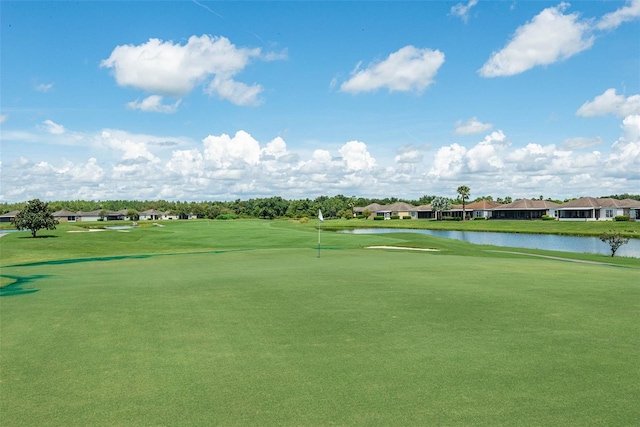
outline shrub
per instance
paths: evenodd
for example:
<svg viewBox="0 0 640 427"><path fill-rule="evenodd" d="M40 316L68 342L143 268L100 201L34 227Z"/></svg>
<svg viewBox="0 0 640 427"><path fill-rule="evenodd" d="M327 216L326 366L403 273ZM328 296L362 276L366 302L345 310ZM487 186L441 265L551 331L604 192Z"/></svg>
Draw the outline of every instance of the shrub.
<svg viewBox="0 0 640 427"><path fill-rule="evenodd" d="M476 221L474 220L485 220L488 218L484 217L476 217L472 220Z"/></svg>
<svg viewBox="0 0 640 427"><path fill-rule="evenodd" d="M384 217L382 216L375 216L373 219L377 221L378 220L384 220Z"/></svg>
<svg viewBox="0 0 640 427"><path fill-rule="evenodd" d="M449 221L461 221L461 219L460 217L456 217L446 216L447 217L442 217L442 220Z"/></svg>
<svg viewBox="0 0 640 427"><path fill-rule="evenodd" d="M231 214L221 214L216 217L216 220L231 220L235 219L235 215Z"/></svg>
<svg viewBox="0 0 640 427"><path fill-rule="evenodd" d="M411 216L403 216L402 219L405 220L410 220L411 218Z"/></svg>
<svg viewBox="0 0 640 427"><path fill-rule="evenodd" d="M398 215L391 215L390 218L392 220L396 220L400 218Z"/></svg>
<svg viewBox="0 0 640 427"><path fill-rule="evenodd" d="M361 214L362 215L357 215L357 219L364 219L368 218L366 216Z"/></svg>
<svg viewBox="0 0 640 427"><path fill-rule="evenodd" d="M555 220L555 217L550 216L546 215L542 215L541 219L544 221L551 221Z"/></svg>
<svg viewBox="0 0 640 427"><path fill-rule="evenodd" d="M619 215L621 216L616 216L614 217L614 221L630 221L630 217L629 216L625 216Z"/></svg>
<svg viewBox="0 0 640 427"><path fill-rule="evenodd" d="M309 218L307 217L303 217L299 219L299 223L305 224L309 222Z"/></svg>

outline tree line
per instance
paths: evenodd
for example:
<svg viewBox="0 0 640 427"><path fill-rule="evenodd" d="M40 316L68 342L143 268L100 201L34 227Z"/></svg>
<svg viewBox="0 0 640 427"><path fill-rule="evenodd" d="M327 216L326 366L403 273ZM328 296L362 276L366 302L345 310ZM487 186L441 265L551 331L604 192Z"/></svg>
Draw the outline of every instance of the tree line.
<svg viewBox="0 0 640 427"><path fill-rule="evenodd" d="M215 219L221 215L229 215L240 218L260 218L264 219L316 217L320 208L325 218L348 218L353 216L353 208L366 206L372 203L388 205L398 202L403 202L416 206L431 204L435 198L437 203L461 204L484 200L494 200L493 196L483 196L470 200L469 195L471 190L465 186L464 191L455 198L445 198L427 194L415 200L392 197L382 198L368 198L340 195L288 200L281 197L253 198L246 200L237 199L233 201L205 201L129 200L113 200L97 201L85 200L53 201L48 203L49 209L55 211L62 209L74 212L89 212L99 210L109 211L130 210L140 212L152 209L176 215L194 214L201 218ZM25 209L27 201L18 203L0 203L0 214ZM619 199L631 198L640 201L640 195L625 194L604 196ZM494 199L499 203L511 203L513 199L508 196ZM546 198L546 200L562 203L573 199L557 200ZM543 201L543 195L538 198Z"/></svg>

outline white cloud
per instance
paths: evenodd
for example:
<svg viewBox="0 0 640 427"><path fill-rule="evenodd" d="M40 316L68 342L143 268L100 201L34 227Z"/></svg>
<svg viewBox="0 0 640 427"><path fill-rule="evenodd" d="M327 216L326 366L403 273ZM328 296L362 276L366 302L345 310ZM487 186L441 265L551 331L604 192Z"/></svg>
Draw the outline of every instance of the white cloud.
<svg viewBox="0 0 640 427"><path fill-rule="evenodd" d="M135 137L127 133L114 132L106 130L101 133L101 144L108 149L114 149L122 152L121 160L128 161L138 161L143 158L145 161L158 162L159 158L154 155L150 150L150 141L143 138ZM129 162L130 166L133 163Z"/></svg>
<svg viewBox="0 0 640 427"><path fill-rule="evenodd" d="M2 124L6 122L8 118L8 115L0 115L0 124Z"/></svg>
<svg viewBox="0 0 640 427"><path fill-rule="evenodd" d="M65 133L65 129L64 126L56 123L51 120L48 119L43 122L43 127L45 131L51 134L56 135L60 135Z"/></svg>
<svg viewBox="0 0 640 427"><path fill-rule="evenodd" d="M423 161L424 156L417 150L409 150L411 151L406 151L399 154L395 156L394 161L397 163L419 163Z"/></svg>
<svg viewBox="0 0 640 427"><path fill-rule="evenodd" d="M623 120L619 139L611 144L600 143L598 151L584 152L572 151L590 146L591 142L574 138L561 147L536 143L513 147L510 139L500 130L493 131L469 148L455 143L441 147L432 154L424 147L408 144L398 148L395 155L375 159L363 141L349 141L334 149L320 148L311 153L292 151L281 136L262 144L244 130L232 135L209 135L200 142L179 138L135 134L120 130L109 130L88 134L82 142L91 145L91 156L69 160L45 154L40 157L3 160L0 171L2 182L1 201L20 201L38 197L45 199L65 200L81 198L96 199L117 199L228 200L275 196L290 198L306 198L320 195L351 194L367 197L419 197L425 194L441 194L455 196L455 189L460 182L469 182L474 194L519 197L536 197L540 194L558 198L587 194L599 196L604 188L611 192L634 192L640 184L640 115L630 115Z"/></svg>
<svg viewBox="0 0 640 427"><path fill-rule="evenodd" d="M109 57L101 62L101 66L111 69L118 85L134 87L148 92L177 97L186 96L196 86L211 80L206 89L207 93L221 97L239 105L256 105L260 102L257 96L263 89L258 85L251 86L234 81L234 77L249 65L251 60L263 58L267 60L281 59L283 55L263 55L260 48L238 48L225 37L214 37L204 35L190 37L185 45L175 44L171 42L153 38L141 45L122 45L115 48Z"/></svg>
<svg viewBox="0 0 640 427"><path fill-rule="evenodd" d="M43 92L48 92L53 88L54 84L52 83L45 84L43 83L39 83L41 84L36 84L34 88L36 91Z"/></svg>
<svg viewBox="0 0 640 427"><path fill-rule="evenodd" d="M345 168L348 171L371 171L376 165L376 161L369 153L366 146L363 142L355 141L350 141L343 145L339 150L339 152L344 162Z"/></svg>
<svg viewBox="0 0 640 427"><path fill-rule="evenodd" d="M587 21L580 21L580 15L576 13L564 15L564 10L570 6L564 2L556 6L545 9L531 21L518 28L512 38L503 49L492 54L490 58L478 72L483 77L509 76L524 72L536 66L547 65L566 59L593 46L594 38L591 34L591 23Z"/></svg>
<svg viewBox="0 0 640 427"><path fill-rule="evenodd" d="M152 95L140 101L136 100L128 103L127 108L135 110L139 110L147 112L172 113L176 112L182 100L178 100L173 104L169 105L163 104L163 97L159 95Z"/></svg>
<svg viewBox="0 0 640 427"><path fill-rule="evenodd" d="M455 16L460 17L466 24L468 21L471 8L475 6L478 2L478 0L470 0L467 4L461 3L456 4L451 8L450 13Z"/></svg>
<svg viewBox="0 0 640 427"><path fill-rule="evenodd" d="M625 117L632 114L640 114L640 94L633 95L627 98L623 95L617 95L614 87L606 90L603 94L596 96L593 101L587 101L577 110L576 115L585 117L602 116L600 115L614 114L620 117Z"/></svg>
<svg viewBox="0 0 640 427"><path fill-rule="evenodd" d="M617 177L622 177L630 179L640 180L640 150L640 114L627 116L623 121L622 127L623 131L622 135L612 146L612 150L606 161L608 172Z"/></svg>
<svg viewBox="0 0 640 427"><path fill-rule="evenodd" d="M468 150L465 157L469 171L474 172L486 172L495 171L503 168L503 162L502 158L504 149L510 145L503 131L498 130L485 137L485 139L474 147Z"/></svg>
<svg viewBox="0 0 640 427"><path fill-rule="evenodd" d="M352 77L340 86L341 91L355 94L363 92L375 91L381 88L387 88L391 93L396 91L421 93L434 82L434 78L438 70L445 60L445 54L437 50L421 49L408 45L391 54L384 61L370 64L366 69L360 70L360 63L352 73Z"/></svg>
<svg viewBox="0 0 640 427"><path fill-rule="evenodd" d="M483 123L476 118L478 117L473 117L464 122L461 120L456 121L456 125L455 134L460 135L464 135L481 133L485 132L489 130L494 126L490 123Z"/></svg>
<svg viewBox="0 0 640 427"><path fill-rule="evenodd" d="M595 146L602 143L604 140L600 137L593 138L579 137L571 138L565 140L563 144L563 148L570 150L578 150Z"/></svg>
<svg viewBox="0 0 640 427"><path fill-rule="evenodd" d="M436 153L433 165L428 174L429 177L438 178L451 178L459 175L463 169L465 162L466 149L455 142L453 145L441 147Z"/></svg>
<svg viewBox="0 0 640 427"><path fill-rule="evenodd" d="M173 173L184 176L194 175L201 176L204 171L204 160L202 155L198 149L193 149L189 150L177 150L172 153L172 158L166 165L166 169Z"/></svg>
<svg viewBox="0 0 640 427"><path fill-rule="evenodd" d="M635 20L640 19L640 0L632 0L627 2L627 4L621 8L613 12L604 15L596 25L599 30L607 30L614 29L621 25L622 23Z"/></svg>
<svg viewBox="0 0 640 427"><path fill-rule="evenodd" d="M227 100L237 105L246 106L255 106L260 105L262 101L259 96L263 89L260 85L254 85L250 86L243 83L234 81L229 79L220 78L216 76L210 83L205 90L205 92L211 95L216 95L221 99Z"/></svg>
<svg viewBox="0 0 640 427"><path fill-rule="evenodd" d="M202 141L204 146L204 159L212 163L217 168L227 169L232 168L243 168L247 165L255 165L259 163L260 157L260 147L258 142L251 135L244 131L238 131L233 138L226 134L218 136L209 135Z"/></svg>

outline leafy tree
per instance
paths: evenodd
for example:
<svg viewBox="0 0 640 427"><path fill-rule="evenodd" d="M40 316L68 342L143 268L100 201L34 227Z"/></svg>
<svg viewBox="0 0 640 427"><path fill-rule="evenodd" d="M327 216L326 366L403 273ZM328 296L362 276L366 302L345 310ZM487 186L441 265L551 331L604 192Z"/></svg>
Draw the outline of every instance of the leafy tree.
<svg viewBox="0 0 640 427"><path fill-rule="evenodd" d="M462 219L464 222L466 215L465 208L466 204L466 200L469 198L470 192L470 188L467 186L462 185L464 186L459 186L457 189L457 193L458 193L462 201L462 208L463 212L462 215Z"/></svg>
<svg viewBox="0 0 640 427"><path fill-rule="evenodd" d="M126 215L129 219L129 220L136 221L139 219L139 214L137 210L133 209L128 209Z"/></svg>
<svg viewBox="0 0 640 427"><path fill-rule="evenodd" d="M442 220L442 212L445 211L450 210L451 206L449 200L443 197L436 197L432 200L431 205L432 211L436 212L436 220Z"/></svg>
<svg viewBox="0 0 640 427"><path fill-rule="evenodd" d="M21 210L12 220L13 225L19 230L27 229L31 230L32 235L35 239L38 230L43 229L53 230L59 222L53 218L52 211L49 207L48 203L40 201L39 199L35 199L28 202L24 209Z"/></svg>
<svg viewBox="0 0 640 427"><path fill-rule="evenodd" d="M607 231L609 232L602 233L599 237L601 241L610 245L611 253L611 257L614 257L616 252L619 248L621 246L629 242L629 238L622 235L617 231Z"/></svg>

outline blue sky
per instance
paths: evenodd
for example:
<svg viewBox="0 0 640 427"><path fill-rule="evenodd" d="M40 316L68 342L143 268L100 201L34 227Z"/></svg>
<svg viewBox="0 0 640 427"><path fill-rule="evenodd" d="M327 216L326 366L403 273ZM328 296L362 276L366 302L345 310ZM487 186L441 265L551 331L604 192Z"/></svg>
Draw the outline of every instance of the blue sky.
<svg viewBox="0 0 640 427"><path fill-rule="evenodd" d="M348 1L222 2L188 1L80 2L1 1L1 68L0 85L1 201L96 199L230 200L274 196L301 198L340 194L349 196L417 198L425 194L455 197L458 185L469 185L472 196L561 198L640 192L640 0L551 2L543 1Z"/></svg>

